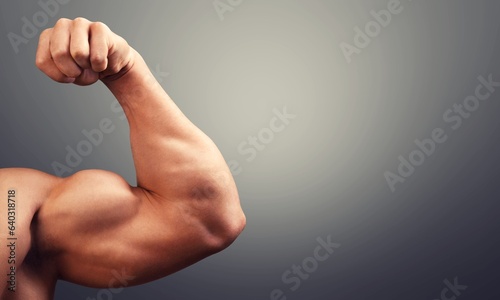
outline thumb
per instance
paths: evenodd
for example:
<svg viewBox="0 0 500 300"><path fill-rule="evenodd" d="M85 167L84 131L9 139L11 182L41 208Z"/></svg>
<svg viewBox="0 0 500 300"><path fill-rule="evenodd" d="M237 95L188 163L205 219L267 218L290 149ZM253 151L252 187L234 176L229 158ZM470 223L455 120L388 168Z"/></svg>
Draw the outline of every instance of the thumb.
<svg viewBox="0 0 500 300"><path fill-rule="evenodd" d="M81 74L81 75L77 77L73 83L77 85L84 86L90 85L93 84L99 80L99 73L94 72L92 69L84 69Z"/></svg>

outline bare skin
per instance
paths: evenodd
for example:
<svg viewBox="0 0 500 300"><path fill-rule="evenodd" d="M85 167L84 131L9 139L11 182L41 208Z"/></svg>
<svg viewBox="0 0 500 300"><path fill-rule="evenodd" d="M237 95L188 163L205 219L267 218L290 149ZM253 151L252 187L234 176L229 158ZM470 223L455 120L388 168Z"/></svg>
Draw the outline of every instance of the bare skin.
<svg viewBox="0 0 500 300"><path fill-rule="evenodd" d="M85 86L101 81L111 90L125 111L130 127L131 145L137 177L137 186L132 187L119 175L104 170L85 170L64 179L30 169L0 169L0 213L0 275L0 298L8 300L26 299L41 300L53 299L56 283L59 279L94 288L116 288L142 284L167 276L228 247L244 229L246 222L240 203L236 186L224 159L215 145L205 134L188 120L156 81L143 59L124 39L114 33L104 24L79 18L74 20L60 19L54 27L41 33L36 60L37 67L54 81ZM7 229L7 198L10 190L16 190L16 264L9 263L10 249L4 245L10 235ZM9 291L7 274L12 266L16 267L16 292Z"/></svg>

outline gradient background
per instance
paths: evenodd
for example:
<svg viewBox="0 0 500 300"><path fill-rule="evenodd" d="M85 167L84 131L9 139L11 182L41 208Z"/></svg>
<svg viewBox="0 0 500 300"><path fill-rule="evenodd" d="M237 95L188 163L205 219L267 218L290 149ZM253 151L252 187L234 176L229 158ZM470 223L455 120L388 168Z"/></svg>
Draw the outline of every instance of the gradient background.
<svg viewBox="0 0 500 300"><path fill-rule="evenodd" d="M247 0L220 19L211 0L168 1L74 0L63 6L44 28L53 26L59 17L74 18L80 16L104 22L141 53L151 68L171 73L160 82L186 115L216 142L227 160L237 160L244 170L236 178L248 223L245 233L227 250L169 277L113 295L113 299L269 299L272 289L282 289L288 299L439 299L445 280L457 277L460 284L469 286L457 299L499 299L499 248L500 144L494 134L500 129L500 90L494 94L455 132L443 120L443 112L474 92L479 74L500 80L500 1L401 1L404 9L349 65L339 47L341 42L353 43L355 26L363 27L372 17L369 11L387 8L388 0L337 1ZM64 161L67 144L73 147L83 139L82 130L96 128L101 118L110 118L117 127L76 170L97 168L115 171L135 185L135 176L129 143L128 124L109 108L114 98L101 83L87 88L54 83L34 66L38 34L16 54L7 37L8 31L20 34L23 16L32 17L40 8L35 1L1 1L0 76L0 167L28 167L54 174L51 163ZM384 171L396 172L399 155L407 156L416 147L413 141L430 137L433 128L445 128L449 139L392 194L383 176ZM329 236L342 246L293 292L281 280L282 273L312 254L318 237ZM297 117L250 163L238 150L239 144L269 125L274 109L285 108ZM59 282L55 299L96 299L99 291Z"/></svg>

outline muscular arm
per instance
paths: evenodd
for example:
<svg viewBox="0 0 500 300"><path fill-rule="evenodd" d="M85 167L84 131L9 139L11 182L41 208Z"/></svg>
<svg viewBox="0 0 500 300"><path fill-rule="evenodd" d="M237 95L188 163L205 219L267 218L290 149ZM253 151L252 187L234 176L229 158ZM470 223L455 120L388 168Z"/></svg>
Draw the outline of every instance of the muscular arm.
<svg viewBox="0 0 500 300"><path fill-rule="evenodd" d="M137 177L137 187L131 187L118 175L106 171L92 170L80 172L63 180L54 187L50 197L41 207L37 216L37 242L41 254L56 265L61 279L93 287L109 287L110 281L116 280L116 273L126 273L129 285L140 284L166 276L196 262L229 246L245 227L245 217L241 209L235 183L219 150L207 136L188 120L156 81L141 56L120 37L114 34L103 23L93 23L80 18L73 21L63 19L41 35L37 57L37 66L51 78L59 82L88 85L100 80L110 89L124 109L130 125L131 145Z"/></svg>

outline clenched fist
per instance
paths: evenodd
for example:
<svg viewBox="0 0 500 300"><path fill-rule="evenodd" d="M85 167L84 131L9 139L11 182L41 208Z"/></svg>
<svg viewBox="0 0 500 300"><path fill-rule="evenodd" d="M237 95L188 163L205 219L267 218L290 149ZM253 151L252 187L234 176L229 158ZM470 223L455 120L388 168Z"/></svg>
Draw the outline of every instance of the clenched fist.
<svg viewBox="0 0 500 300"><path fill-rule="evenodd" d="M134 51L123 38L115 34L104 24L100 22L92 22L84 18L77 18L73 20L63 18L58 20L55 26L42 32L36 56L36 64L38 68L55 81L62 83L74 83L78 85L90 85L101 79L110 79L118 78L129 70L134 62Z"/></svg>

